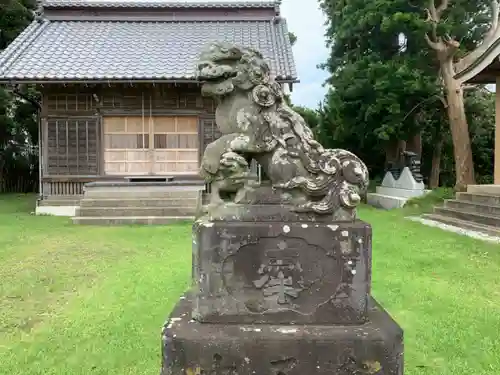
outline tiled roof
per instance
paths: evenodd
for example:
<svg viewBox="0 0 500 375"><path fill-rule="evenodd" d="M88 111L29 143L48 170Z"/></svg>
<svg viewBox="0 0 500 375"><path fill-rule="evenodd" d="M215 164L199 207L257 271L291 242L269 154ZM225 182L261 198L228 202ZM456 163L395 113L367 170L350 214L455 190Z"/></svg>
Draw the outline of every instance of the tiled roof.
<svg viewBox="0 0 500 375"><path fill-rule="evenodd" d="M124 80L191 80L195 78L195 70L198 57L204 47L214 41L226 41L259 49L270 63L274 75L280 80L296 80L297 76L286 24L284 19L275 20L227 21L144 22L72 21L34 21L0 56L0 81L25 81Z"/></svg>
<svg viewBox="0 0 500 375"><path fill-rule="evenodd" d="M213 1L207 0L203 1L155 0L136 0L132 1L108 0L96 0L92 1L86 0L46 0L42 3L45 8L92 7L117 7L135 8L139 7L154 8L266 8L279 6L282 0L231 0Z"/></svg>

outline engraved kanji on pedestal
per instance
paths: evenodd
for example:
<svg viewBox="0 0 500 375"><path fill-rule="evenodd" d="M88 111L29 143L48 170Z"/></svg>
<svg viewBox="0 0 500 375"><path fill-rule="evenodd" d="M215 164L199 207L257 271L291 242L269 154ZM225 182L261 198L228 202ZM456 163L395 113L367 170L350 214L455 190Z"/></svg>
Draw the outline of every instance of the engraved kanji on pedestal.
<svg viewBox="0 0 500 375"><path fill-rule="evenodd" d="M257 272L261 277L253 282L256 288L262 290L264 297L274 301L280 305L290 304L292 300L297 298L304 288L303 270L298 259L299 255L298 249L286 249L286 245L283 241L283 249L277 250L269 250L265 251L265 255L267 262L261 265Z"/></svg>

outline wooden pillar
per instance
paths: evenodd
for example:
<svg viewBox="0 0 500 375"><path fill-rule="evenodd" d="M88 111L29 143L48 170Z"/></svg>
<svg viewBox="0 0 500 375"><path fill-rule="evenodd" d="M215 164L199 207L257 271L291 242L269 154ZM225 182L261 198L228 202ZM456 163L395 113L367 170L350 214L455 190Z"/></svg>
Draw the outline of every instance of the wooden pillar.
<svg viewBox="0 0 500 375"><path fill-rule="evenodd" d="M495 140L494 161L494 185L500 185L500 76L496 78L496 90L495 113Z"/></svg>
<svg viewBox="0 0 500 375"><path fill-rule="evenodd" d="M38 194L39 198L43 198L43 179L42 179L44 171L44 159L43 157L44 153L44 149L47 145L43 143L43 138L45 133L42 129L43 120L42 119L42 110L40 107L37 111L37 116L38 138L38 153L39 181Z"/></svg>

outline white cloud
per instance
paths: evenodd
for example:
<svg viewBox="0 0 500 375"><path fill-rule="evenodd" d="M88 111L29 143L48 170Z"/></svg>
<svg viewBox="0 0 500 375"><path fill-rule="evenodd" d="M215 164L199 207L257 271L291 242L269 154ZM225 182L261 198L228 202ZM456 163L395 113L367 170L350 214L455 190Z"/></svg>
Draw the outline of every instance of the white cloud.
<svg viewBox="0 0 500 375"><path fill-rule="evenodd" d="M317 65L325 62L328 56L328 50L325 45L325 18L320 8L317 0L283 0L281 8L282 14L287 20L289 30L297 35L298 40L294 47L294 55L299 77L301 83L295 84L292 99L293 103L310 107L316 107L321 100L323 99L327 89L322 86L328 75L327 72L317 68Z"/></svg>

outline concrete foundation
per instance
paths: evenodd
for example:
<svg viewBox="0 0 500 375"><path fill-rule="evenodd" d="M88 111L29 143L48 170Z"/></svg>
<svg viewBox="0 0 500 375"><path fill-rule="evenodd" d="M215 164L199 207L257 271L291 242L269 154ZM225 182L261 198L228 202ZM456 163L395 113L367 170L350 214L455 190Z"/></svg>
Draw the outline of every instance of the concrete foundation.
<svg viewBox="0 0 500 375"><path fill-rule="evenodd" d="M353 374L403 375L403 332L382 307L370 298L367 323L356 325L287 325L257 324L252 325L238 324L214 324L200 323L191 319L191 305L194 301L188 296L183 297L165 325L162 338L162 375L210 374L233 375L326 375L334 374L343 375Z"/></svg>
<svg viewBox="0 0 500 375"><path fill-rule="evenodd" d="M37 205L35 212L36 215L48 215L55 216L70 217L74 217L76 214L77 210L80 206L48 206L50 205L39 206Z"/></svg>
<svg viewBox="0 0 500 375"><path fill-rule="evenodd" d="M430 190L414 190L393 188L383 187L377 187L376 193L369 193L367 196L367 200L368 204L378 208L386 209L387 210L400 208L404 207L404 206L409 199L422 196L430 192Z"/></svg>
<svg viewBox="0 0 500 375"><path fill-rule="evenodd" d="M390 172L386 173L382 185L376 188L376 193L371 193L367 194L367 201L371 206L388 210L393 209L402 208L409 199L419 197L426 194L431 190L425 190L425 185L421 182L416 182L411 173L408 167L404 167L401 175L396 181Z"/></svg>
<svg viewBox="0 0 500 375"><path fill-rule="evenodd" d="M291 206L278 201L279 196L256 194L257 200L251 204L226 204L218 210L214 208L198 218L193 226L192 246L193 256L192 275L193 289L181 299L165 324L162 336L162 375L363 375L403 375L403 331L371 296L371 275L372 231L370 225L359 220L334 220L331 216L297 212Z"/></svg>
<svg viewBox="0 0 500 375"><path fill-rule="evenodd" d="M401 208L405 205L408 200L408 198L397 197L385 195L375 193L371 193L367 195L367 203L372 206L388 210L393 209Z"/></svg>

